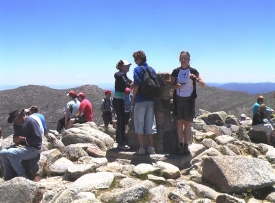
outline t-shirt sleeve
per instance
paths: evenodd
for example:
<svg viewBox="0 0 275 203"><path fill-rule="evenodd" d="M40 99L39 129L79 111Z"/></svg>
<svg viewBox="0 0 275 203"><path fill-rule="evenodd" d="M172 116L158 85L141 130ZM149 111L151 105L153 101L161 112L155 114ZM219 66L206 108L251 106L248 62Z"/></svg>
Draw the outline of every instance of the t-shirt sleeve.
<svg viewBox="0 0 275 203"><path fill-rule="evenodd" d="M176 79L178 76L177 69L174 69L172 72L171 76L175 77Z"/></svg>
<svg viewBox="0 0 275 203"><path fill-rule="evenodd" d="M134 69L133 75L134 79L134 84L136 85L140 85L141 81L141 75L140 71L142 71L141 68L137 67Z"/></svg>
<svg viewBox="0 0 275 203"><path fill-rule="evenodd" d="M195 76L199 75L199 71L198 73L197 69L193 68L194 74L195 75L197 75Z"/></svg>

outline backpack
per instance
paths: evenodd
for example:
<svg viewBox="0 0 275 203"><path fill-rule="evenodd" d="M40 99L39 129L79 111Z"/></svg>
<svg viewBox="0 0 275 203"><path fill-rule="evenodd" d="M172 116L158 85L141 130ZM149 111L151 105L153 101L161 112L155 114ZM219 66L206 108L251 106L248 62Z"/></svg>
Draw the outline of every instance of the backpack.
<svg viewBox="0 0 275 203"><path fill-rule="evenodd" d="M140 94L145 98L151 99L152 98L158 97L160 93L160 85L158 80L155 74L153 73L152 72L152 67L145 68L144 66L140 66L140 67L143 71L144 74L143 74L140 86L139 87Z"/></svg>

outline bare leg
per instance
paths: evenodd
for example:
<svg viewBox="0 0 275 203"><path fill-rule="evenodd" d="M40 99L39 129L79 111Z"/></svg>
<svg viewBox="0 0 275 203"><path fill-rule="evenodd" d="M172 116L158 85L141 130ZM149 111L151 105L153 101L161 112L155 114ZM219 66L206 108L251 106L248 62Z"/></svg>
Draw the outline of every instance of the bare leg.
<svg viewBox="0 0 275 203"><path fill-rule="evenodd" d="M184 124L183 120L177 120L177 131L178 141L179 143L183 143L183 132L184 134L183 129L183 122Z"/></svg>
<svg viewBox="0 0 275 203"><path fill-rule="evenodd" d="M71 119L70 118L69 123L66 129L68 129L72 127L75 122L75 119Z"/></svg>
<svg viewBox="0 0 275 203"><path fill-rule="evenodd" d="M149 146L154 147L153 136L151 133L150 135L148 135Z"/></svg>
<svg viewBox="0 0 275 203"><path fill-rule="evenodd" d="M191 131L191 122L185 121L183 121L184 125L184 142L185 144L189 144L189 142Z"/></svg>
<svg viewBox="0 0 275 203"><path fill-rule="evenodd" d="M138 134L138 137L140 148L144 148L143 137L145 136L142 134Z"/></svg>

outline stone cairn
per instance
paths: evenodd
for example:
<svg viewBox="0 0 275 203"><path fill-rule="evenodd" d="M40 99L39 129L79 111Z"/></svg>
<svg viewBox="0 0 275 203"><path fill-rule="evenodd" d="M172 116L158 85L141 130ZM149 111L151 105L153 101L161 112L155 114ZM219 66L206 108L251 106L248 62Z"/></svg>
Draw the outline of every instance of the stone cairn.
<svg viewBox="0 0 275 203"><path fill-rule="evenodd" d="M157 76L161 86L161 92L158 98L155 99L154 104L155 117L156 119L157 132L154 136L154 145L156 152L160 154L167 153L171 154L176 153L177 145L177 141L176 126L171 113L171 106L170 101L173 97L173 91L170 87L170 77L171 77L169 73L158 73ZM139 147L138 139L134 131L133 118L132 116L130 124L130 128L127 134L129 144L132 149L135 149ZM148 146L147 140L148 139L144 139L144 140Z"/></svg>

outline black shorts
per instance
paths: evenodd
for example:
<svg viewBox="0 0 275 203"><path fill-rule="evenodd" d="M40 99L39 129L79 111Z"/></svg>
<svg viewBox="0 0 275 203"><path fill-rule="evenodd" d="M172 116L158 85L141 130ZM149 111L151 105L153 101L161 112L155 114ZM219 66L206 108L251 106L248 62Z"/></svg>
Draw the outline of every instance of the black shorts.
<svg viewBox="0 0 275 203"><path fill-rule="evenodd" d="M109 126L107 125L112 124L112 112L104 112L102 115L105 127L106 126Z"/></svg>
<svg viewBox="0 0 275 203"><path fill-rule="evenodd" d="M194 118L195 114L195 99L194 99L190 97L181 97L177 95L176 97L177 101L177 109L176 120L180 120L182 119L186 121L192 122Z"/></svg>
<svg viewBox="0 0 275 203"><path fill-rule="evenodd" d="M81 123L79 124L86 123L86 119L85 121L84 117L79 117L75 118L75 123Z"/></svg>

